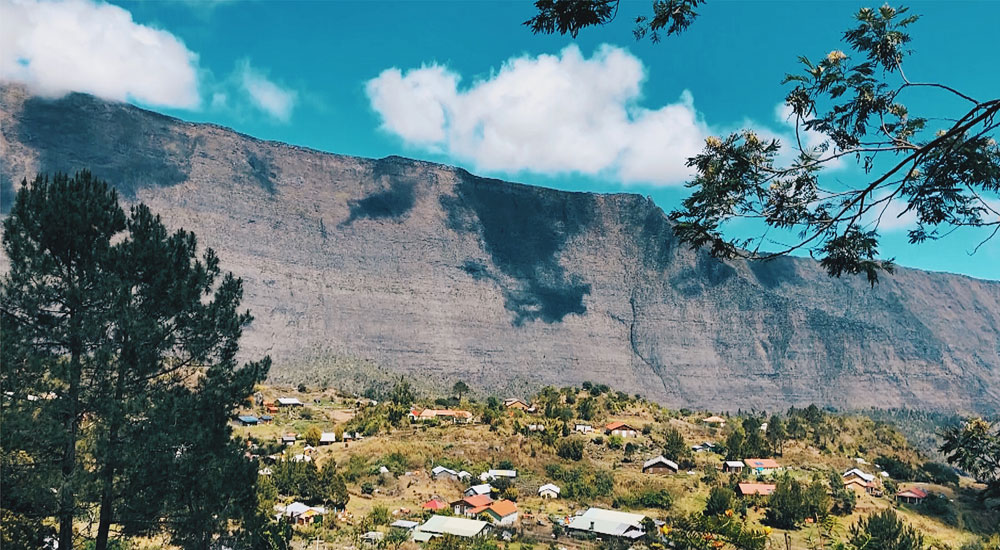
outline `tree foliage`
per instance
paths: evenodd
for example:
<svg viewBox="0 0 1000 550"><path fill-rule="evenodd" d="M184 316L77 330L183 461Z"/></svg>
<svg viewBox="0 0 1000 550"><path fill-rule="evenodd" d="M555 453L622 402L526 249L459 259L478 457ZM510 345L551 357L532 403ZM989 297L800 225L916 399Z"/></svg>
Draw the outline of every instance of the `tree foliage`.
<svg viewBox="0 0 1000 550"><path fill-rule="evenodd" d="M887 509L861 519L849 529L849 542L855 548L867 550L923 550L924 546L923 535L914 528L905 524L892 509Z"/></svg>
<svg viewBox="0 0 1000 550"><path fill-rule="evenodd" d="M707 139L703 150L686 162L697 174L687 185L694 191L670 217L677 222L675 235L693 248L705 247L716 257L767 260L798 252L809 252L833 276L863 274L873 286L882 272L893 272L893 259L881 256L879 231L885 217L913 215L916 225L907 232L911 245L937 239L965 227L985 228L980 246L1000 231L1000 210L994 201L1000 196L1000 150L996 142L1000 98L975 98L944 83L911 79L904 70L904 62L910 54L908 28L920 18L903 7L886 6L860 9L855 15L856 24L842 34L848 52L835 48L818 59L801 56L802 72L786 75L783 83L791 85L784 102L796 132L792 143L783 144L749 129ZM620 7L618 0L538 0L536 15L524 23L536 33L558 33L575 35L582 29L614 21ZM654 0L652 18L637 17L636 39L648 36L658 42L661 28L669 35L681 33L697 15L698 0ZM740 219L756 220L762 229L755 237L727 237L729 225ZM855 165L848 174L830 172L850 162ZM919 112L910 111L915 103L929 106Z"/></svg>
<svg viewBox="0 0 1000 550"><path fill-rule="evenodd" d="M4 470L3 509L37 519L54 516L59 520L59 547L73 547L73 520L80 507L94 505L98 511L96 549L108 548L111 523L118 523L126 535L167 529L178 546L202 549L243 515L243 506L252 501L256 465L243 458L239 441L232 439L228 418L268 371L269 360L239 366L235 359L242 330L252 321L248 312L240 312L242 281L221 271L218 259L210 249L198 256L195 235L181 230L172 233L141 203L124 213L112 188L83 171L72 178L63 174L23 182L4 226L3 245L11 266L1 283L4 336L1 382L5 393L2 451Z"/></svg>

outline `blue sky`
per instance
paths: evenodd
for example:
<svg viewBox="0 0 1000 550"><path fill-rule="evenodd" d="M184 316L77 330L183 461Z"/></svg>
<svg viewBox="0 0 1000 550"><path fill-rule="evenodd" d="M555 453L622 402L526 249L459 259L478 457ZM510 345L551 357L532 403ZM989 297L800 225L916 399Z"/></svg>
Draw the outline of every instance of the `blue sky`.
<svg viewBox="0 0 1000 550"><path fill-rule="evenodd" d="M798 54L818 59L833 49L847 49L840 39L857 9L875 2L709 2L688 32L655 44L633 40L630 19L651 10L647 1L625 2L614 24L581 32L579 38L534 35L520 23L533 14L531 1L483 2L163 1L95 3L90 0L14 1L0 20L0 65L4 78L22 80L51 95L75 89L133 102L188 120L218 123L255 136L342 154L378 157L394 154L459 165L480 174L564 189L648 194L668 212L684 195L685 159L706 137L753 125L767 135L787 138L789 128L777 114L786 88L779 83L786 72L795 71ZM1000 92L1000 73L993 69L1000 2L915 2L907 4L924 18L912 27L914 55L906 62L910 79L945 82L977 98ZM1000 238L985 244L975 256L967 254L985 235L984 231L962 230L942 241L918 246L906 245L904 218L883 228L883 252L903 265L1000 280ZM914 95L909 108L950 106L939 95ZM836 175L846 180L857 175L848 165Z"/></svg>

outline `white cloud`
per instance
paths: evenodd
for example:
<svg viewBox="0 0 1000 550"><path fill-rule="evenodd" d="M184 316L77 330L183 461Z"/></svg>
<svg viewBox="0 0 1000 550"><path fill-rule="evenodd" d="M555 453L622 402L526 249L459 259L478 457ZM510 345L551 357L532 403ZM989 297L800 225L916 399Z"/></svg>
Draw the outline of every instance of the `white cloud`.
<svg viewBox="0 0 1000 550"><path fill-rule="evenodd" d="M238 66L237 71L243 91L247 94L252 104L276 119L287 122L290 118L297 100L297 94L294 90L290 90L282 87L267 78L266 75L251 66L248 60L244 60Z"/></svg>
<svg viewBox="0 0 1000 550"><path fill-rule="evenodd" d="M0 79L26 83L37 93L50 96L62 95L70 91L90 93L104 98L123 101L132 100L165 107L196 108L199 104L197 56L171 33L134 22L129 12L117 6L85 0L2 0L0 4Z"/></svg>
<svg viewBox="0 0 1000 550"><path fill-rule="evenodd" d="M684 161L699 151L709 130L696 111L691 94L686 91L677 102L652 109L638 106L646 71L641 61L622 48L604 45L587 60L576 46L569 46L556 55L525 56L509 59L496 73L463 89L459 89L460 76L439 64L405 71L389 68L367 83L366 89L372 108L381 116L383 129L399 136L408 144L429 150L442 151L483 170L512 173L522 171L550 174L570 173L614 175L623 181L668 185L684 182L691 174Z"/></svg>

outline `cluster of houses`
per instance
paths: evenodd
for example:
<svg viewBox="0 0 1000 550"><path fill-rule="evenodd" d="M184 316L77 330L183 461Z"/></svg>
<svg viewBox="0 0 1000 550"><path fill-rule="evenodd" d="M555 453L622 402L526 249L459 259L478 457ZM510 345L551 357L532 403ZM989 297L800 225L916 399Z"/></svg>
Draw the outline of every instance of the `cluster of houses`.
<svg viewBox="0 0 1000 550"><path fill-rule="evenodd" d="M427 409L413 408L407 417L414 421L441 420L451 421L455 423L467 424L473 422L473 415L470 411L451 409Z"/></svg>

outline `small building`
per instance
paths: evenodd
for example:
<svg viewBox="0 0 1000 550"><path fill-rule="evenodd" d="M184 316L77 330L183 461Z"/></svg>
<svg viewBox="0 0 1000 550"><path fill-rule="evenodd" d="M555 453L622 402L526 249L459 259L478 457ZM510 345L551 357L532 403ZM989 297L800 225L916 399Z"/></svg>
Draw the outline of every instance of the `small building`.
<svg viewBox="0 0 1000 550"><path fill-rule="evenodd" d="M722 428L725 427L727 420L720 416L714 415L706 418L702 420L702 422L711 425Z"/></svg>
<svg viewBox="0 0 1000 550"><path fill-rule="evenodd" d="M459 517L433 515L423 524L414 529L413 541L418 542L426 542L434 538L446 535L451 535L463 538L470 538L484 536L489 533L489 522Z"/></svg>
<svg viewBox="0 0 1000 550"><path fill-rule="evenodd" d="M264 401L263 405L265 409L268 413L276 413L278 412L278 408L274 402L268 401Z"/></svg>
<svg viewBox="0 0 1000 550"><path fill-rule="evenodd" d="M458 472L457 476L460 481L468 481L472 479L472 474L467 471L463 470L459 472Z"/></svg>
<svg viewBox="0 0 1000 550"><path fill-rule="evenodd" d="M909 504L920 504L928 497L928 493L922 489L917 487L913 487L908 489L903 490L896 493L895 498L896 502L903 502Z"/></svg>
<svg viewBox="0 0 1000 550"><path fill-rule="evenodd" d="M295 525L306 525L316 523L321 523L326 512L326 509L322 507L312 507L300 502L294 502L285 506L277 505L276 509L286 520Z"/></svg>
<svg viewBox="0 0 1000 550"><path fill-rule="evenodd" d="M608 435L617 435L624 438L631 437L635 437L638 435L639 431L623 422L612 422L605 425L605 430Z"/></svg>
<svg viewBox="0 0 1000 550"><path fill-rule="evenodd" d="M279 407L301 407L305 405L298 398L290 397L280 397L276 400Z"/></svg>
<svg viewBox="0 0 1000 550"><path fill-rule="evenodd" d="M772 459L750 458L745 458L743 461L747 467L759 474L769 474L781 468L780 464L776 461Z"/></svg>
<svg viewBox="0 0 1000 550"><path fill-rule="evenodd" d="M493 503L492 497L488 494L478 494L480 495L466 496L459 500L451 503L454 515L461 516L475 517L477 513Z"/></svg>
<svg viewBox="0 0 1000 550"><path fill-rule="evenodd" d="M447 509L449 506L449 504L437 498L432 498L431 500L424 502L421 506L421 508L426 510L437 511Z"/></svg>
<svg viewBox="0 0 1000 550"><path fill-rule="evenodd" d="M704 442L694 446L692 446L692 451L696 452L709 452L714 450L715 444L711 442Z"/></svg>
<svg viewBox="0 0 1000 550"><path fill-rule="evenodd" d="M481 484L472 486L466 489L463 493L466 497L470 496L479 495L490 495L493 489L491 485L487 483Z"/></svg>
<svg viewBox="0 0 1000 550"><path fill-rule="evenodd" d="M559 497L561 490L557 485L550 483L540 486L538 492L538 496L545 499L555 499Z"/></svg>
<svg viewBox="0 0 1000 550"><path fill-rule="evenodd" d="M421 524L418 523L420 522L409 520L400 519L390 524L390 527L400 529L407 531L411 531Z"/></svg>
<svg viewBox="0 0 1000 550"><path fill-rule="evenodd" d="M413 408L408 416L411 420L418 421L424 421L436 419L465 424L472 422L473 416L471 412L463 410L443 409L425 409Z"/></svg>
<svg viewBox="0 0 1000 550"><path fill-rule="evenodd" d="M320 445L324 445L331 444L336 442L336 436L335 432L322 432L319 442Z"/></svg>
<svg viewBox="0 0 1000 550"><path fill-rule="evenodd" d="M516 479L517 475L516 470L504 469L491 469L479 475L480 481L485 482L500 478Z"/></svg>
<svg viewBox="0 0 1000 550"><path fill-rule="evenodd" d="M267 424L271 423L273 420L273 416L269 415L263 415L259 417L259 421L262 423Z"/></svg>
<svg viewBox="0 0 1000 550"><path fill-rule="evenodd" d="M574 426L574 431L577 432L586 434L591 433L593 429L592 425L584 423L576 423Z"/></svg>
<svg viewBox="0 0 1000 550"><path fill-rule="evenodd" d="M256 426L259 421L257 417L252 415L241 415L237 418L239 423L243 426Z"/></svg>
<svg viewBox="0 0 1000 550"><path fill-rule="evenodd" d="M544 424L540 424L534 423L536 424L528 424L526 429L530 432L542 432L546 430L546 426Z"/></svg>
<svg viewBox="0 0 1000 550"><path fill-rule="evenodd" d="M642 472L648 474L665 474L676 473L679 471L679 467L677 463L668 459L661 455L643 462Z"/></svg>
<svg viewBox="0 0 1000 550"><path fill-rule="evenodd" d="M297 439L297 435L294 433L287 433L280 438L282 444L289 445L294 445Z"/></svg>
<svg viewBox="0 0 1000 550"><path fill-rule="evenodd" d="M518 518L518 509L515 502L508 500L499 500L490 504L483 510L478 513L479 517L488 517L493 524L504 526L514 524Z"/></svg>
<svg viewBox="0 0 1000 550"><path fill-rule="evenodd" d="M364 543L375 545L381 543L384 538L384 533L377 531L369 531L361 535L360 540Z"/></svg>
<svg viewBox="0 0 1000 550"><path fill-rule="evenodd" d="M293 462L311 462L312 458L306 454L297 454L293 456L289 459Z"/></svg>
<svg viewBox="0 0 1000 550"><path fill-rule="evenodd" d="M736 460L729 460L724 462L722 468L723 472L728 472L739 473L744 469L745 465L742 461Z"/></svg>
<svg viewBox="0 0 1000 550"><path fill-rule="evenodd" d="M857 468L852 468L842 475L845 488L849 488L860 494L869 494L875 496L882 496L882 487L880 478L873 474L869 474Z"/></svg>
<svg viewBox="0 0 1000 550"><path fill-rule="evenodd" d="M582 514L574 517L566 524L566 530L572 534L587 536L595 536L614 537L632 540L637 540L645 534L642 524L646 517L644 515L597 508L591 508Z"/></svg>
<svg viewBox="0 0 1000 550"><path fill-rule="evenodd" d="M434 479L442 479L459 480L458 472L440 465L435 467L431 471L431 477Z"/></svg>
<svg viewBox="0 0 1000 550"><path fill-rule="evenodd" d="M504 400L504 407L509 410L521 410L530 413L536 412L536 407L519 398L509 398Z"/></svg>
<svg viewBox="0 0 1000 550"><path fill-rule="evenodd" d="M768 496L772 494L776 488L776 484L756 483L738 483L737 490L738 494L742 496L748 496L757 495Z"/></svg>

